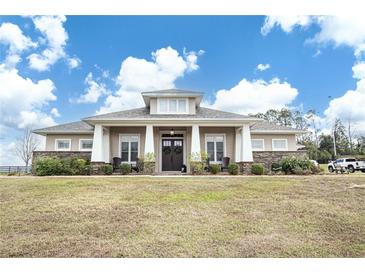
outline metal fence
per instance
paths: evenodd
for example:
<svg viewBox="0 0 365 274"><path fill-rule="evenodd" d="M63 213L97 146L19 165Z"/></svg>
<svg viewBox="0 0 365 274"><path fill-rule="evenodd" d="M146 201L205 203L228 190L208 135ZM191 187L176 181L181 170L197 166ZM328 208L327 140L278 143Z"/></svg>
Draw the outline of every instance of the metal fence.
<svg viewBox="0 0 365 274"><path fill-rule="evenodd" d="M25 167L27 166L0 166L0 173L10 174L13 173L31 173L31 166Z"/></svg>

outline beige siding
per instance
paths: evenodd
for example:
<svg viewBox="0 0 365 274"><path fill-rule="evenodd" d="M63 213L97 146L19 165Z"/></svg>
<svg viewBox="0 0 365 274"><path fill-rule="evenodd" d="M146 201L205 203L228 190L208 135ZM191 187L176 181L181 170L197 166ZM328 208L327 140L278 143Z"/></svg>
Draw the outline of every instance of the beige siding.
<svg viewBox="0 0 365 274"><path fill-rule="evenodd" d="M150 114L157 114L157 98L151 98L150 101Z"/></svg>
<svg viewBox="0 0 365 274"><path fill-rule="evenodd" d="M195 98L189 98L188 101L189 105L188 103L189 107L188 105L189 109L189 114L196 114L196 105Z"/></svg>
<svg viewBox="0 0 365 274"><path fill-rule="evenodd" d="M93 139L93 135L79 134L80 135L75 134L73 135L69 134L59 135L55 135L51 134L53 135L47 135L46 138L46 145L45 150L48 151L54 151L56 150L55 145L55 140L58 139L71 139L71 151L79 151L79 140L82 139Z"/></svg>
<svg viewBox="0 0 365 274"><path fill-rule="evenodd" d="M272 151L272 139L287 139L288 145L288 151L297 151L295 134L288 134L284 135L274 134L271 135L267 134L251 134L251 139L263 139L264 141L264 150L267 151Z"/></svg>
<svg viewBox="0 0 365 274"><path fill-rule="evenodd" d="M226 148L225 155L226 157L230 157L231 161L234 161L235 157L235 128L233 127L218 127L220 128L212 127L200 127L200 135L201 151L206 151L205 146L205 134L216 134L214 133L221 134L225 134L226 139L225 140L225 150Z"/></svg>

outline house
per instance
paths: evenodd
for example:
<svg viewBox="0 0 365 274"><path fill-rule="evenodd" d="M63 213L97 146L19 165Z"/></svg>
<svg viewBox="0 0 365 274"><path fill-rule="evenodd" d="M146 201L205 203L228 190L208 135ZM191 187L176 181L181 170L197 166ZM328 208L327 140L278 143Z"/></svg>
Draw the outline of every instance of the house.
<svg viewBox="0 0 365 274"><path fill-rule="evenodd" d="M269 167L271 163L289 155L303 155L304 151L297 151L296 135L304 133L303 131L266 122L255 117L211 109L200 106L203 94L198 92L174 89L156 91L141 92L146 107L98 115L85 118L78 122L69 123L36 130L33 132L46 136L46 146L45 151L38 151L33 154L35 160L42 156L51 156L68 157L75 156L89 158L94 166L113 162L113 157L120 157L123 163L135 164L138 158L148 154L155 157L155 172L181 171L183 164L188 167L189 154L199 158L202 152L206 152L211 163L222 163L223 157L229 157L231 162L240 163L243 169L254 162L264 163Z"/></svg>

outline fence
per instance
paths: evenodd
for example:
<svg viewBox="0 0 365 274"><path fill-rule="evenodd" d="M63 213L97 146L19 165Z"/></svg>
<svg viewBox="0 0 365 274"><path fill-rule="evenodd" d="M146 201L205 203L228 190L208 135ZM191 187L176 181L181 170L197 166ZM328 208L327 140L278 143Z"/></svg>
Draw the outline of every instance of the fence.
<svg viewBox="0 0 365 274"><path fill-rule="evenodd" d="M11 173L30 173L31 171L31 166L25 167L27 166L0 166L0 173L10 174Z"/></svg>

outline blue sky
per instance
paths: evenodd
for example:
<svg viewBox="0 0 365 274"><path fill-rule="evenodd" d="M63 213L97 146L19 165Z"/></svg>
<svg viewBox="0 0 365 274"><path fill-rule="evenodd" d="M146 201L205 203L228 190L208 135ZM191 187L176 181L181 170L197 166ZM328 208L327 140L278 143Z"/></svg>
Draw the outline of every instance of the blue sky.
<svg viewBox="0 0 365 274"><path fill-rule="evenodd" d="M354 34L361 37L340 38L334 35L328 27L332 19L321 20L317 18L288 20L281 18L267 18L263 16L72 16L37 21L36 17L17 17L1 16L0 21L0 62L3 66L4 79L10 79L9 72L16 69L15 81L28 78L36 86L39 80L49 80L47 88L40 89L42 104L35 106L33 101L23 105L26 111L35 113L33 120L25 121L21 116L22 108L11 109L10 105L23 98L4 99L6 94L10 94L16 84L9 88L0 88L2 115L0 130L2 163L5 149L12 145L24 126L39 127L78 120L96 113L139 106L139 102L135 94L138 89L161 86L157 83L151 84L145 78L154 76L168 78L161 88L174 86L178 88L203 91L205 95L205 105L225 110L232 110L239 113L261 111L272 106L286 106L303 110L316 109L319 113L318 121L324 129L329 127L326 118L334 111L351 108L343 98L350 89L360 94L359 101L364 100L356 86L363 78L353 76L355 66L361 64L361 50L365 37L364 33ZM167 61L169 70L176 69L176 73L150 74L143 75L144 67L157 64L150 54L161 49L169 49L156 55ZM11 41L13 28L5 29L10 23L20 29L22 36L30 38L12 46ZM92 87L99 94L93 102L78 99ZM286 93L279 103L269 100L272 89L275 94ZM353 116L361 124L365 121L360 108ZM45 60L41 52L51 48L54 57ZM21 60L10 64L6 61L8 56L18 56ZM36 54L35 59L45 61L37 66L36 62L31 64L30 54ZM260 64L268 64L270 68L261 71L256 68ZM124 101L124 105L106 103L108 96L110 101ZM128 57L135 57L126 63L122 74L121 66ZM27 98L33 96L30 90L24 93ZM133 80L142 84L134 86L129 81ZM329 101L340 98L332 107ZM70 59L75 61L74 68L69 65ZM263 33L262 28L266 24L268 31ZM135 71L142 72L136 79ZM147 63L142 64L140 59L145 59ZM360 56L354 54L359 48ZM124 97L128 94L134 94L132 97ZM361 65L359 74L363 73Z"/></svg>

